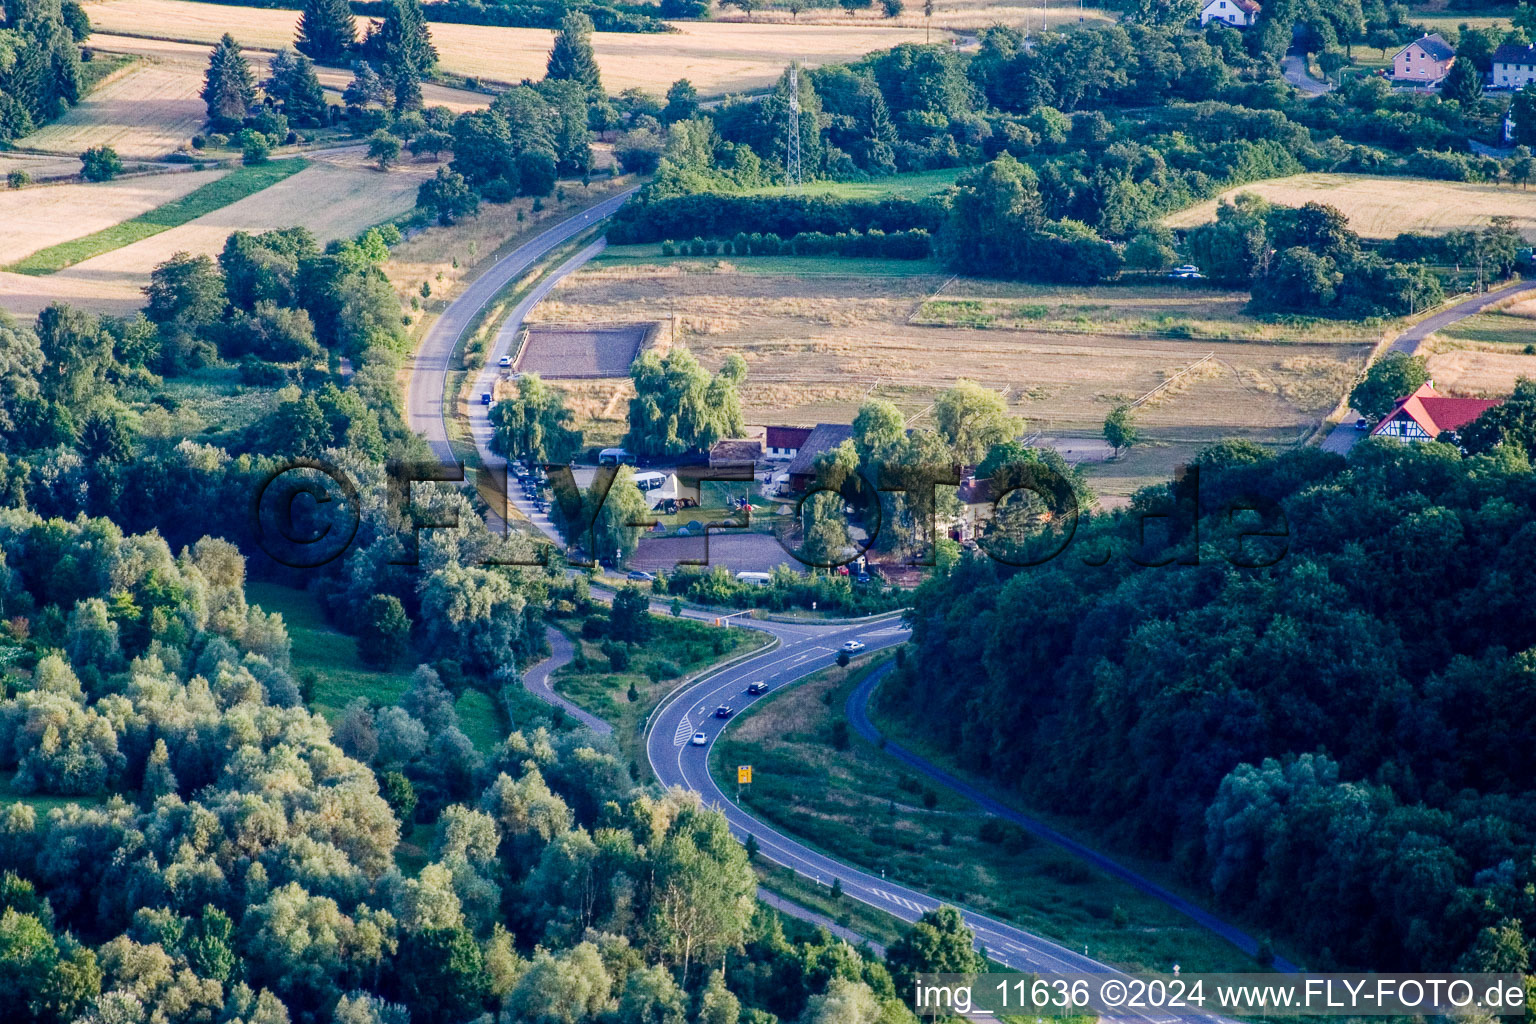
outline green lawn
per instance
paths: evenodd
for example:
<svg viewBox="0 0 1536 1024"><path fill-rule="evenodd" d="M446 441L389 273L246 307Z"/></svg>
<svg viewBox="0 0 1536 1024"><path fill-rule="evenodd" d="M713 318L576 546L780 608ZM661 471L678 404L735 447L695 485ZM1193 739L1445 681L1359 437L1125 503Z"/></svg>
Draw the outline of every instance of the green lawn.
<svg viewBox="0 0 1536 1024"><path fill-rule="evenodd" d="M752 763L755 782L744 790L742 805L772 824L827 852L948 901L959 902L1124 967L1163 970L1176 961L1191 970L1257 971L1252 960L1157 901L1008 824L982 840L979 828L992 819L970 802L941 787L930 786L856 735L840 738L833 725L843 722L843 703L870 666L856 664L851 670L829 669L752 705L733 723L712 750L711 769L727 793L734 793L734 766Z"/></svg>
<svg viewBox="0 0 1536 1024"><path fill-rule="evenodd" d="M248 600L261 606L266 612L281 612L291 640L293 671L296 677L311 671L315 677L311 708L334 722L353 697L364 696L381 705L394 704L403 695L409 683L410 669L382 672L364 666L357 654L355 639L328 626L315 598L306 591L267 582L248 582L246 587Z"/></svg>
<svg viewBox="0 0 1536 1024"><path fill-rule="evenodd" d="M738 256L734 255L664 256L659 243L610 246L591 262L593 266L633 267L675 263L709 269L723 262L739 272L770 275L817 276L875 276L892 277L941 276L947 272L936 259L907 260L826 256Z"/></svg>
<svg viewBox="0 0 1536 1024"><path fill-rule="evenodd" d="M762 631L739 627L722 628L691 619L652 615L653 636L643 644L630 644L630 663L626 671L613 672L600 640L579 640L579 623L568 621L554 623L571 635L583 661L574 661L555 672L552 682L555 689L579 706L614 725L614 738L624 755L645 770L643 751L643 725L656 706L678 687L680 678L724 659L767 645L771 639ZM635 687L636 700L629 700L629 687Z"/></svg>
<svg viewBox="0 0 1536 1024"><path fill-rule="evenodd" d="M12 770L0 772L0 809L16 802L32 807L40 817L45 816L52 809L75 804L90 806L102 803L104 798L97 796L60 796L45 794L25 794L15 793L11 787L17 771Z"/></svg>
<svg viewBox="0 0 1536 1024"><path fill-rule="evenodd" d="M46 275L181 225L260 191L304 169L309 163L302 158L291 158L254 166L241 167L185 196L101 231L37 251L4 269L11 272L33 275Z"/></svg>
<svg viewBox="0 0 1536 1024"><path fill-rule="evenodd" d="M795 195L826 196L845 199L921 198L952 186L965 168L949 168L899 174L858 182L814 181L796 187L771 186L749 191L749 195Z"/></svg>

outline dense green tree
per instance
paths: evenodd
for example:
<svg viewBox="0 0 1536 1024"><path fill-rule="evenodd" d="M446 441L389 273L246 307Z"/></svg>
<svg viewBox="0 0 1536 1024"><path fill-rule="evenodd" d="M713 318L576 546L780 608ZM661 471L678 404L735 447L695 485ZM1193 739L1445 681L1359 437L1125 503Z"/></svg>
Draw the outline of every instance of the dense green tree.
<svg viewBox="0 0 1536 1024"><path fill-rule="evenodd" d="M435 70L438 57L419 0L384 0L384 13L381 21L371 23L361 48L384 72L393 85L393 104L396 111L414 109L421 105L421 82Z"/></svg>
<svg viewBox="0 0 1536 1024"><path fill-rule="evenodd" d="M230 34L225 33L211 53L201 95L206 107L208 120L214 130L227 132L237 128L252 112L256 102L256 83L254 75L238 44Z"/></svg>
<svg viewBox="0 0 1536 1024"><path fill-rule="evenodd" d="M400 157L402 145L398 137L388 131L382 129L372 133L367 140L367 149L368 157L375 162L380 171L387 171Z"/></svg>
<svg viewBox="0 0 1536 1024"><path fill-rule="evenodd" d="M666 104L660 115L662 121L667 124L689 120L697 115L699 108L699 97L696 89L688 79L684 78L671 83L666 94Z"/></svg>
<svg viewBox="0 0 1536 1024"><path fill-rule="evenodd" d="M636 397L630 400L629 430L625 437L625 448L639 455L675 455L692 450L705 452L719 439L740 435L744 431L738 390L740 379L724 372L711 376L686 347L675 346L664 356L645 351L633 364L629 373L636 386Z"/></svg>
<svg viewBox="0 0 1536 1024"><path fill-rule="evenodd" d="M1426 360L1419 356L1410 356L1400 352L1390 352L1369 367L1364 376L1351 392L1349 398L1352 407L1369 419L1379 419L1391 410L1396 401L1411 394L1429 379Z"/></svg>
<svg viewBox="0 0 1536 1024"><path fill-rule="evenodd" d="M1471 453L1489 453L1502 444L1524 451L1528 459L1536 460L1536 382L1528 378L1520 378L1511 394L1499 405L1487 411L1461 430L1461 443Z"/></svg>
<svg viewBox="0 0 1536 1024"><path fill-rule="evenodd" d="M986 971L986 960L974 947L974 935L955 908L946 906L927 911L887 949L886 962L898 993L913 992L913 979L920 973L976 974Z"/></svg>
<svg viewBox="0 0 1536 1024"><path fill-rule="evenodd" d="M952 448L956 458L966 465L974 465L980 462L992 445L1018 437L1023 428L1023 420L1008 415L1006 403L998 393L969 380L960 380L935 400L933 415L939 434Z"/></svg>
<svg viewBox="0 0 1536 1024"><path fill-rule="evenodd" d="M439 225L447 226L464 217L476 215L479 208L479 198L470 188L462 174L445 167L439 167L433 178L423 181L418 188L417 205L433 213Z"/></svg>
<svg viewBox="0 0 1536 1024"><path fill-rule="evenodd" d="M410 643L411 622L398 598L393 595L375 594L362 611L361 626L358 636L358 655L366 664L379 668L390 668L408 651Z"/></svg>
<svg viewBox="0 0 1536 1024"><path fill-rule="evenodd" d="M123 171L122 161L114 149L106 144L86 149L80 156L82 167L81 175L86 180L92 182L103 182L112 180Z"/></svg>
<svg viewBox="0 0 1536 1024"><path fill-rule="evenodd" d="M590 103L603 100L604 92L591 40L593 25L591 18L584 12L572 9L562 17L547 61L546 76L549 80L577 82L581 87Z"/></svg>
<svg viewBox="0 0 1536 1024"><path fill-rule="evenodd" d="M634 643L643 643L652 634L648 600L638 587L626 586L619 589L613 600L610 618L610 635L616 640Z"/></svg>
<svg viewBox="0 0 1536 1024"><path fill-rule="evenodd" d="M143 290L147 300L145 315L156 324L179 324L195 332L207 328L221 317L227 305L222 274L212 257L182 252L154 268L150 276L150 283Z"/></svg>
<svg viewBox="0 0 1536 1024"><path fill-rule="evenodd" d="M299 26L295 48L318 63L343 66L356 43L356 25L349 3L345 0L305 0Z"/></svg>

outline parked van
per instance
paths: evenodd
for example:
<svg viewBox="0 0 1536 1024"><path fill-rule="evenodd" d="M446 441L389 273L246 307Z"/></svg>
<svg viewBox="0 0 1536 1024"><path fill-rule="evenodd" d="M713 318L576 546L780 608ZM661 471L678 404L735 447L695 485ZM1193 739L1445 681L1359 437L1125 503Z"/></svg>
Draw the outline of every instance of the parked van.
<svg viewBox="0 0 1536 1024"><path fill-rule="evenodd" d="M739 572L734 575L736 580L743 583L761 586L767 586L771 584L772 580L772 574L765 572Z"/></svg>
<svg viewBox="0 0 1536 1024"><path fill-rule="evenodd" d="M606 448L599 452L599 465L636 465L636 457L625 449L619 448Z"/></svg>

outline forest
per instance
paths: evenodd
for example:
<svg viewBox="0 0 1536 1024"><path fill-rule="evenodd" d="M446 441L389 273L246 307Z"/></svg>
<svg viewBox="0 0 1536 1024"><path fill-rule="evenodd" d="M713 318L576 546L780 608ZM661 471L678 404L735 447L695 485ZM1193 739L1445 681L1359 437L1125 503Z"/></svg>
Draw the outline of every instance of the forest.
<svg viewBox="0 0 1536 1024"><path fill-rule="evenodd" d="M1110 846L1164 859L1217 907L1294 944L1314 969L1527 971L1536 865L1536 806L1522 738L1536 722L1536 619L1527 595L1536 581L1532 411L1536 385L1525 381L1510 402L1467 429L1473 455L1439 441L1418 446L1366 441L1345 458L1310 448L1271 457L1245 441L1215 444L1174 483L1140 492L1129 511L1056 524L1064 552L1024 569L973 556L918 589L912 614L914 653L889 683L881 707L967 769L1016 789L1026 802L1071 817Z"/></svg>

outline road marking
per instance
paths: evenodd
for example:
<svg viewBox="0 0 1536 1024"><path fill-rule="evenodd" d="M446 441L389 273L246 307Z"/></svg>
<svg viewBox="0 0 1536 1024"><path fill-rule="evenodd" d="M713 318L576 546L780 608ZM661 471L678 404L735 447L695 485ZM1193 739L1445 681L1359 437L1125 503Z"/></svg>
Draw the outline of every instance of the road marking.
<svg viewBox="0 0 1536 1024"><path fill-rule="evenodd" d="M694 730L688 716L684 715L680 721L675 732L674 739L674 745L680 747L686 745L691 739Z"/></svg>
<svg viewBox="0 0 1536 1024"><path fill-rule="evenodd" d="M870 892L890 902L906 909L918 912L925 912L927 908L915 902L878 888L869 888Z"/></svg>

